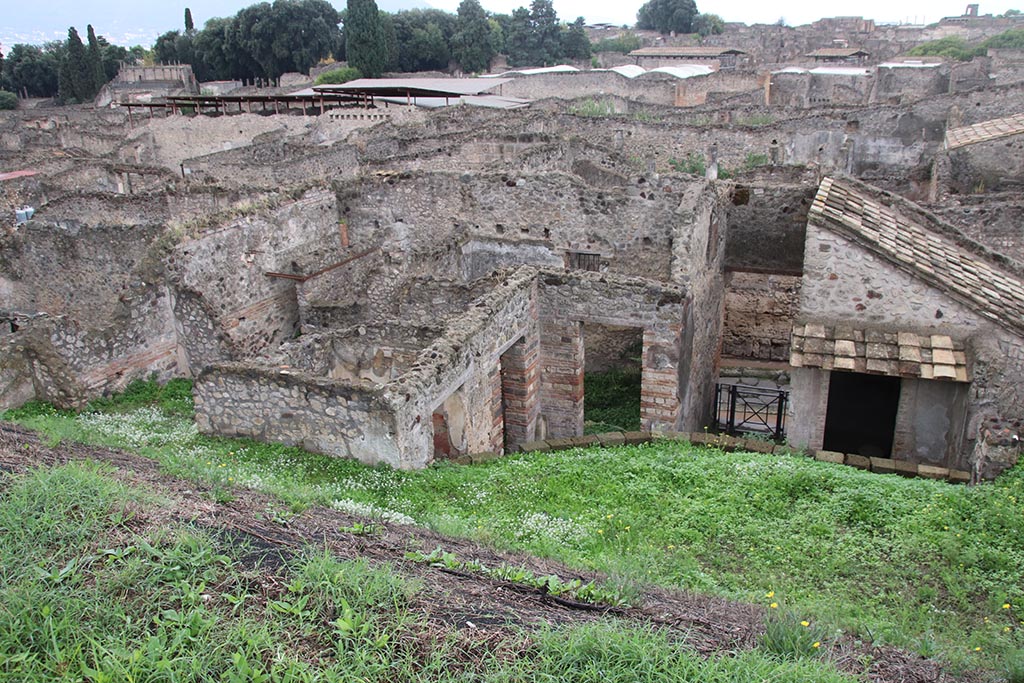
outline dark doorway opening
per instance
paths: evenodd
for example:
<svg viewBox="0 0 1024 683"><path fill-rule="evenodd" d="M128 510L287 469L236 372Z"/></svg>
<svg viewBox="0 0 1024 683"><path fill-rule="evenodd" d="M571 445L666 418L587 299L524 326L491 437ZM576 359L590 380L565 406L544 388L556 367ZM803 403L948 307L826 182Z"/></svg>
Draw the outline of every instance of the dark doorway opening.
<svg viewBox="0 0 1024 683"><path fill-rule="evenodd" d="M900 394L900 378L887 376L833 371L831 374L823 444L825 450L857 454L870 457L891 457L894 433Z"/></svg>

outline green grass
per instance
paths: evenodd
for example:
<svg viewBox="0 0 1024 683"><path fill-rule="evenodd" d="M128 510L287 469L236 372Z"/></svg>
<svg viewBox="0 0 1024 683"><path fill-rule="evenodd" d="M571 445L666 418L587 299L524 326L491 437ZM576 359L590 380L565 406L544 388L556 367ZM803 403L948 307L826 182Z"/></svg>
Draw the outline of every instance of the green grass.
<svg viewBox="0 0 1024 683"><path fill-rule="evenodd" d="M586 388L584 399L585 433L598 433L614 431L634 431L640 429L640 407L641 373L638 369L615 369L605 372L587 372L583 381Z"/></svg>
<svg viewBox="0 0 1024 683"><path fill-rule="evenodd" d="M0 479L0 681L27 683L58 681L221 681L232 683L339 681L521 681L525 680L658 681L684 673L687 680L716 681L761 680L773 674L795 682L851 683L826 662L781 663L759 651L706 660L660 632L616 623L544 630L531 636L513 632L501 643L487 638L477 645L417 621L409 607L421 586L397 574L391 566L339 560L324 552L308 551L274 572L238 561L246 547L222 544L204 532L184 526L133 532L134 515L159 501L114 482L104 466L74 464Z"/></svg>
<svg viewBox="0 0 1024 683"><path fill-rule="evenodd" d="M416 472L400 472L302 452L294 448L198 435L191 420L155 407L134 408L122 413L114 400L100 413L68 414L37 407L10 415L56 440L62 438L130 448L160 461L168 472L212 483L228 494L237 483L275 494L294 510L316 503L388 520L413 522L447 533L560 559L578 568L604 572L624 588L650 583L685 588L768 605L816 625L826 637L840 628L872 642L896 645L966 667L1002 668L1018 656L1024 641L1024 472L1020 466L991 483L970 487L870 473L798 457L721 452L672 442L614 449L586 449L513 456L470 468L444 464Z"/></svg>

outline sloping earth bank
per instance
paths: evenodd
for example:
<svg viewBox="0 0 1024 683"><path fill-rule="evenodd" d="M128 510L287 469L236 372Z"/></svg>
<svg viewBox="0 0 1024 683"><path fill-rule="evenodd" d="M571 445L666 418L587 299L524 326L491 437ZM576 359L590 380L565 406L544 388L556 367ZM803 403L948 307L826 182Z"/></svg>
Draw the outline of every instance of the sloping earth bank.
<svg viewBox="0 0 1024 683"><path fill-rule="evenodd" d="M667 629L703 655L722 655L755 647L764 628L766 610L760 606L673 590L647 588L641 593L638 606L623 608L604 607L557 598L534 588L481 575L406 560L407 551L428 553L438 546L464 560L476 560L489 567L505 564L524 567L537 575L555 575L562 579L603 580L601 575L584 573L556 562L519 553L498 551L468 540L444 536L419 527L383 523L323 507L313 507L285 519L267 512L281 509L280 500L248 489L234 488L230 502L216 503L210 486L165 475L157 462L127 452L71 443L48 446L33 432L8 423L0 423L0 471L10 473L86 460L108 463L121 482L159 495L161 503L145 507L137 524L139 530L184 523L207 529L225 541L246 547L241 561L262 568L264 600L273 600L286 589L278 571L290 556L307 546L328 549L335 557L391 563L397 571L423 584L412 608L430 627L440 631L470 632L477 648L522 637L522 630L544 624L578 623L613 618ZM937 683L986 680L982 674L952 675L939 664L893 648L875 647L849 637L826 643L827 654L841 671L864 675L868 680L889 683ZM357 532L371 524L374 533Z"/></svg>

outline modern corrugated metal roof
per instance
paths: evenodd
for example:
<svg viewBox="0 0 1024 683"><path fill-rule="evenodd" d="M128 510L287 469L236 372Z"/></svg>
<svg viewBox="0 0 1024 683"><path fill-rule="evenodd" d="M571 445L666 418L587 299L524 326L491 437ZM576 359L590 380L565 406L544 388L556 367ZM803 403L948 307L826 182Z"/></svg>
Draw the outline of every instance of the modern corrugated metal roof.
<svg viewBox="0 0 1024 683"><path fill-rule="evenodd" d="M723 47L707 47L701 46L689 47L660 46L656 47L640 48L629 53L630 56L653 56L676 57L716 57L728 54L745 54L747 53L739 49Z"/></svg>
<svg viewBox="0 0 1024 683"><path fill-rule="evenodd" d="M869 56L869 53L859 48L821 48L806 54L807 57L823 57L827 58L832 57L840 58L844 57L863 56Z"/></svg>
<svg viewBox="0 0 1024 683"><path fill-rule="evenodd" d="M494 89L512 80L499 78L397 78L395 79L359 79L342 84L333 84L314 86L314 91L328 93L345 93L384 97L459 97L469 95L478 95Z"/></svg>

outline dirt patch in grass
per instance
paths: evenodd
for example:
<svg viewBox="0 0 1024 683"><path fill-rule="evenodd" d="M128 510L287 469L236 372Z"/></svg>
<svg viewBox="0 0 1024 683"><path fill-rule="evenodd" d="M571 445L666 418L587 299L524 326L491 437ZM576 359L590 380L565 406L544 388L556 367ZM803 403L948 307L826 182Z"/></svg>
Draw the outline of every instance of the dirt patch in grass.
<svg viewBox="0 0 1024 683"><path fill-rule="evenodd" d="M329 508L313 507L294 514L277 498L239 487L225 491L163 474L158 462L122 451L71 443L48 446L35 433L9 423L0 423L0 472L13 473L88 459L113 466L115 478L158 496L162 503L148 506L136 517L136 524L151 528L186 523L210 530L224 544L239 547L240 561L265 573L270 593L278 582L275 577L290 557L310 546L328 550L337 558L392 564L397 571L423 584L411 607L436 632L456 632L475 648L502 648L523 637L521 628L590 622L613 618L666 629L702 655L726 655L755 647L764 631L767 610L761 606L683 592L652 588L643 589L631 607L615 607L581 603L550 595L544 590L471 572L406 560L408 552L428 553L438 546L464 561L474 560L490 568L505 565L525 568L537 576L554 575L565 581L602 582L607 578L596 573L586 574L556 562L521 553L497 551L472 541L440 535L427 529L361 517ZM939 664L893 648L875 647L848 636L823 642L822 648L839 669L878 682L923 683L987 680L982 673L952 674Z"/></svg>

